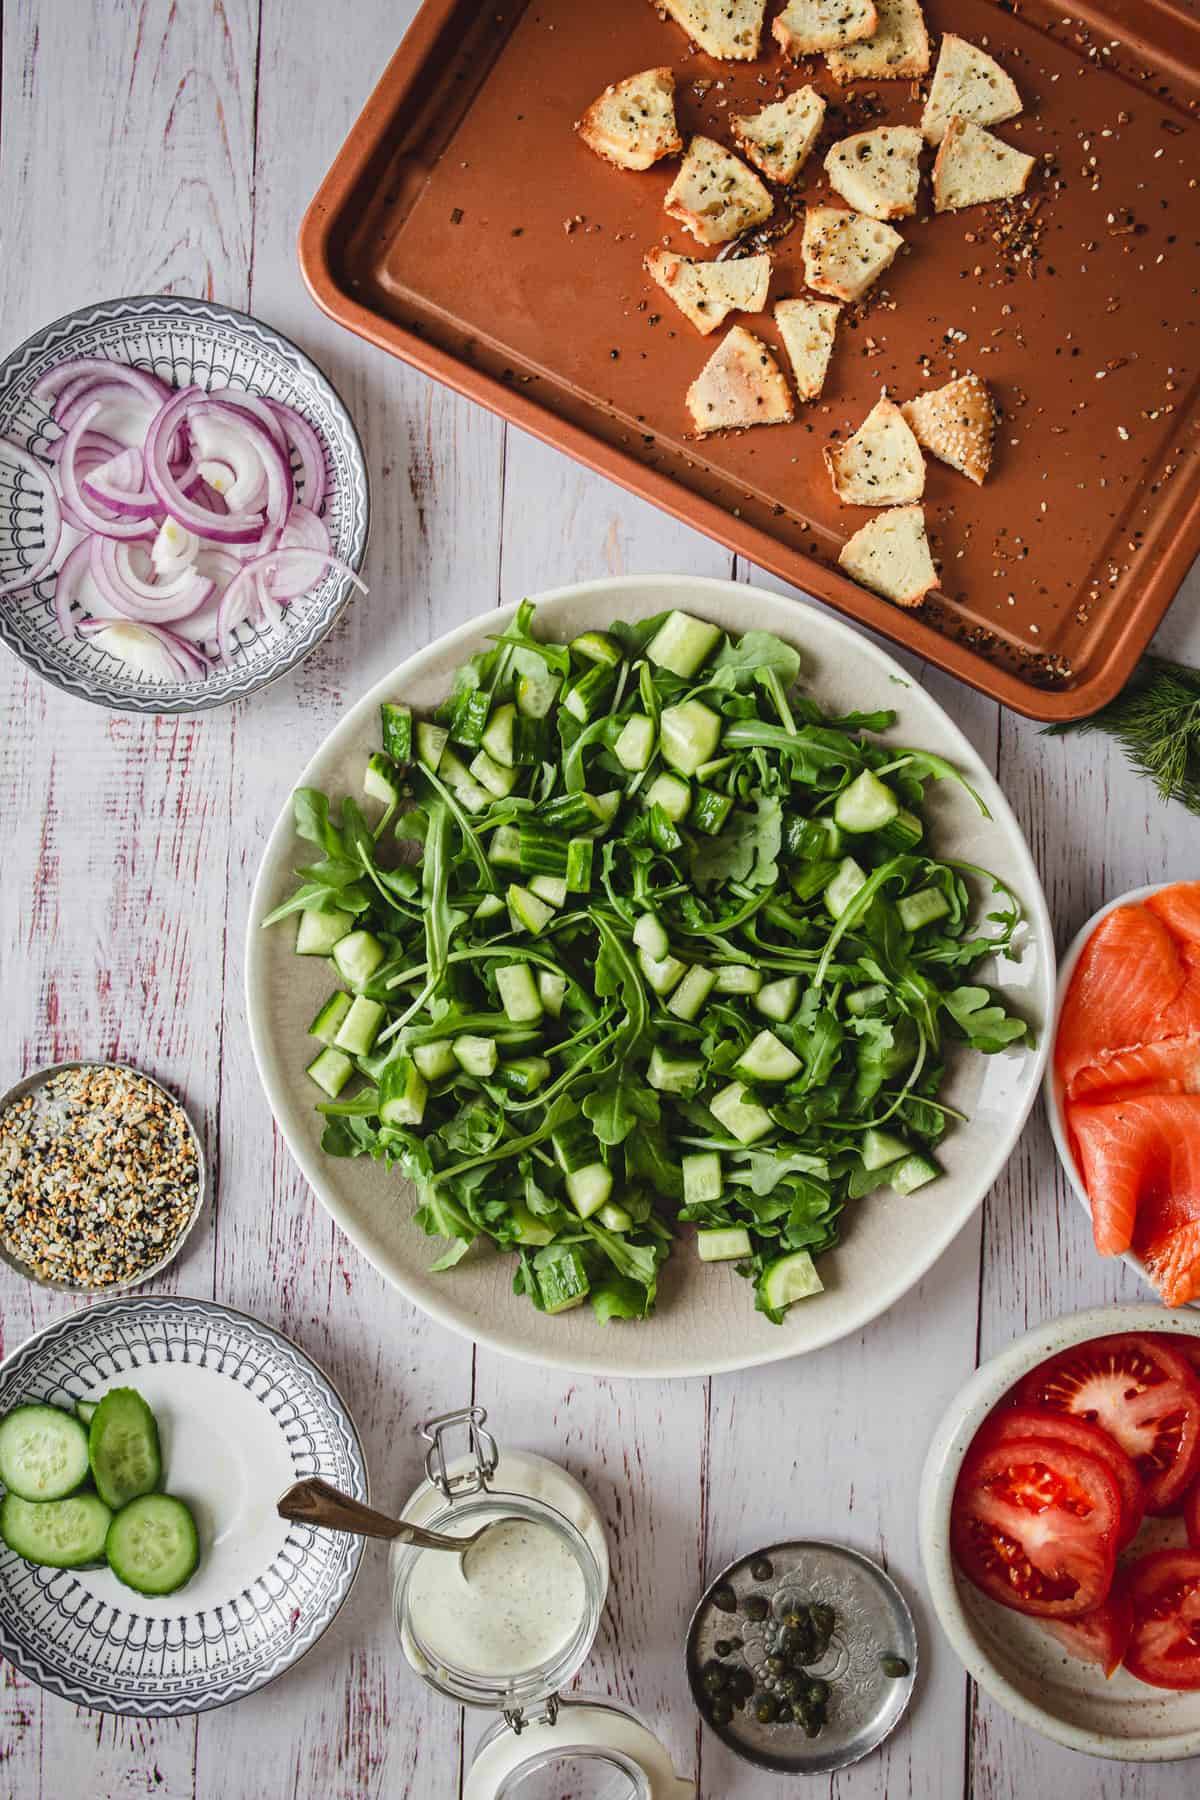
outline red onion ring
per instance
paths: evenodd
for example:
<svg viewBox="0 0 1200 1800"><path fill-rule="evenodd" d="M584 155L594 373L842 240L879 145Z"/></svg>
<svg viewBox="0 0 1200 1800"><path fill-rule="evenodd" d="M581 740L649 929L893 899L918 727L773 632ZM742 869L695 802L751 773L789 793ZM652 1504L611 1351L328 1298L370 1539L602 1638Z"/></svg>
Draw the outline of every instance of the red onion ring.
<svg viewBox="0 0 1200 1800"><path fill-rule="evenodd" d="M33 397L43 402L60 399L65 389L72 384L121 382L143 394L150 404L157 407L171 391L167 384L154 375L132 365L103 358L76 357L68 359L49 370L40 377L31 390Z"/></svg>
<svg viewBox="0 0 1200 1800"><path fill-rule="evenodd" d="M99 463L82 476L81 485L84 492L93 500L117 516L144 519L158 510L157 498L145 484L143 458L137 447L125 447L115 456Z"/></svg>
<svg viewBox="0 0 1200 1800"><path fill-rule="evenodd" d="M81 488L75 465L75 461L81 441L90 421L100 409L102 402L95 398L81 410L69 430L58 466L63 497L75 518L82 522L86 528L107 537L120 538L143 537L154 532L156 528L153 518L118 518L98 512Z"/></svg>
<svg viewBox="0 0 1200 1800"><path fill-rule="evenodd" d="M296 452L300 464L303 492L303 504L315 514L320 514L327 487L324 452L319 437L305 418L296 410L278 401L268 400L267 404L280 420L285 434Z"/></svg>
<svg viewBox="0 0 1200 1800"><path fill-rule="evenodd" d="M58 495L49 472L29 451L9 440L4 440L4 447L11 459L37 482L42 495L42 552L29 569L0 584L0 596L33 586L50 567L59 548L62 531L62 511Z"/></svg>
<svg viewBox="0 0 1200 1800"><path fill-rule="evenodd" d="M269 574L272 567L284 559L300 557L311 559L314 553L306 549L275 549L258 558L245 563L223 595L217 621L217 641L222 658L228 662L232 660L232 632L247 616L253 597L255 578L261 568ZM325 568L333 568L348 578L362 593L368 590L350 565L329 554L323 560Z"/></svg>
<svg viewBox="0 0 1200 1800"><path fill-rule="evenodd" d="M213 583L190 568L172 582L154 585L142 580L131 565L131 546L97 535L92 539L90 564L93 577L102 596L126 618L139 623L168 623L185 618L200 607L211 594Z"/></svg>
<svg viewBox="0 0 1200 1800"><path fill-rule="evenodd" d="M187 497L169 467L167 451L176 431L188 411L202 395L202 390L194 387L181 391L168 400L150 423L143 450L148 480L164 509L181 524L214 542L228 544L257 542L262 532L262 520L247 513L232 513L222 518Z"/></svg>
<svg viewBox="0 0 1200 1800"><path fill-rule="evenodd" d="M299 597L315 584L323 571L325 558L331 553L330 535L323 521L305 507L295 506L279 537L279 548L311 550L313 554L308 569L300 558L295 559L295 567L289 575L277 571L269 582L270 595L278 602L287 602Z"/></svg>
<svg viewBox="0 0 1200 1800"><path fill-rule="evenodd" d="M198 428L210 423L239 431L256 453L262 465L266 481L265 511L268 523L283 526L294 504L294 492L291 470L286 451L256 419L241 409L229 406L222 402L201 401L190 410L190 417Z"/></svg>

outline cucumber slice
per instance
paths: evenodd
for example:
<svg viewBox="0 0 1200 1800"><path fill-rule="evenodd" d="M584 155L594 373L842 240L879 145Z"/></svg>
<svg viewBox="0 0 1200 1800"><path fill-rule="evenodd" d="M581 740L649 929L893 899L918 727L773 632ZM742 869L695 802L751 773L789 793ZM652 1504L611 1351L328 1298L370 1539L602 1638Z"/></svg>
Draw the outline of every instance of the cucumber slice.
<svg viewBox="0 0 1200 1800"><path fill-rule="evenodd" d="M379 801L389 807L396 807L402 798L395 765L389 755L377 751L370 756L364 773L363 790L366 797Z"/></svg>
<svg viewBox="0 0 1200 1800"><path fill-rule="evenodd" d="M528 888L517 884L511 884L507 891L507 903L514 930L527 931L534 935L540 934L554 917L555 908L547 903Z"/></svg>
<svg viewBox="0 0 1200 1800"><path fill-rule="evenodd" d="M810 1297L823 1291L823 1285L808 1250L799 1250L776 1260L767 1267L761 1279L764 1300L772 1309L781 1310L802 1299Z"/></svg>
<svg viewBox="0 0 1200 1800"><path fill-rule="evenodd" d="M614 1232L627 1232L633 1228L633 1220L631 1214L623 1207L616 1203L609 1201L601 1207L597 1215L598 1221L607 1229Z"/></svg>
<svg viewBox="0 0 1200 1800"><path fill-rule="evenodd" d="M447 749L443 752L439 773L442 780L449 786L464 809L472 815L480 813L490 806L494 797L458 758L451 750Z"/></svg>
<svg viewBox="0 0 1200 1800"><path fill-rule="evenodd" d="M822 894L837 873L838 864L829 858L804 863L790 875L790 886L797 899L806 904Z"/></svg>
<svg viewBox="0 0 1200 1800"><path fill-rule="evenodd" d="M410 707L397 703L385 702L380 705L381 736L384 752L397 763L407 763L412 759L414 737L413 718Z"/></svg>
<svg viewBox="0 0 1200 1800"><path fill-rule="evenodd" d="M509 825L500 825L493 833L489 841L487 853L489 862L498 866L506 866L517 868L521 867L521 832L517 826Z"/></svg>
<svg viewBox="0 0 1200 1800"><path fill-rule="evenodd" d="M0 1422L0 1480L11 1493L27 1502L55 1501L73 1493L89 1475L87 1434L73 1413L51 1405L31 1403L17 1406Z"/></svg>
<svg viewBox="0 0 1200 1800"><path fill-rule="evenodd" d="M913 1153L890 1176L890 1185L895 1192L901 1195L909 1195L940 1176L942 1171L932 1160L923 1155Z"/></svg>
<svg viewBox="0 0 1200 1800"><path fill-rule="evenodd" d="M658 1091L677 1094L691 1093L699 1084L703 1077L704 1065L700 1060L665 1055L659 1046L654 1046L647 1067L647 1083Z"/></svg>
<svg viewBox="0 0 1200 1800"><path fill-rule="evenodd" d="M561 1014L568 986L567 978L547 970L540 970L537 979L538 993L543 1007L550 1016L557 1019Z"/></svg>
<svg viewBox="0 0 1200 1800"><path fill-rule="evenodd" d="M689 968L667 1002L667 1010L674 1016L689 1022L694 1020L710 994L715 982L715 976L712 971L703 965L696 964Z"/></svg>
<svg viewBox="0 0 1200 1800"><path fill-rule="evenodd" d="M334 945L332 954L335 967L344 980L351 986L357 988L365 985L386 957L385 947L372 933L361 929L350 932Z"/></svg>
<svg viewBox="0 0 1200 1800"><path fill-rule="evenodd" d="M439 1040L413 1047L411 1054L415 1066L427 1082L437 1081L456 1072L458 1065L450 1040Z"/></svg>
<svg viewBox="0 0 1200 1800"><path fill-rule="evenodd" d="M495 1071L498 1059L496 1043L493 1038L469 1034L462 1034L454 1039L452 1045L453 1053L460 1066L466 1073L481 1078L490 1077Z"/></svg>
<svg viewBox="0 0 1200 1800"><path fill-rule="evenodd" d="M646 656L652 663L686 680L692 677L714 649L721 635L719 628L680 611L671 611L646 648Z"/></svg>
<svg viewBox="0 0 1200 1800"><path fill-rule="evenodd" d="M614 745L614 753L624 769L632 773L638 773L648 766L654 754L656 733L653 721L646 714L636 713L630 715Z"/></svg>
<svg viewBox="0 0 1200 1800"><path fill-rule="evenodd" d="M687 971L687 965L671 955L658 960L649 956L640 949L638 955L639 968L648 985L656 995L663 999L681 981Z"/></svg>
<svg viewBox="0 0 1200 1800"><path fill-rule="evenodd" d="M505 901L497 894L485 894L476 907L472 916L475 921L484 922L495 918L505 912Z"/></svg>
<svg viewBox="0 0 1200 1800"><path fill-rule="evenodd" d="M352 1060L345 1052L332 1046L326 1046L307 1068L306 1073L331 1099L336 1099L353 1073L354 1067Z"/></svg>
<svg viewBox="0 0 1200 1800"><path fill-rule="evenodd" d="M567 1248L544 1266L537 1269L538 1288L546 1311L551 1314L558 1314L578 1306L586 1299L590 1286L581 1257L575 1249Z"/></svg>
<svg viewBox="0 0 1200 1800"><path fill-rule="evenodd" d="M722 722L720 716L697 699L663 709L660 719L660 749L665 761L684 776L692 776L703 763L710 760L720 741Z"/></svg>
<svg viewBox="0 0 1200 1800"><path fill-rule="evenodd" d="M569 647L572 652L584 660L610 668L616 667L622 660L622 652L617 640L607 633L592 630L583 633L572 640Z"/></svg>
<svg viewBox="0 0 1200 1800"><path fill-rule="evenodd" d="M383 1005L360 994L352 1002L348 1012L334 1039L336 1047L358 1056L365 1056L369 1054L385 1018L386 1010Z"/></svg>
<svg viewBox="0 0 1200 1800"><path fill-rule="evenodd" d="M519 827L520 865L523 871L532 874L544 874L558 878L565 877L567 855L567 840L557 831L542 824L527 821Z"/></svg>
<svg viewBox="0 0 1200 1800"><path fill-rule="evenodd" d="M760 971L748 965L735 964L719 966L715 971L715 992L742 995L752 995L759 992L763 984L763 979Z"/></svg>
<svg viewBox="0 0 1200 1800"><path fill-rule="evenodd" d="M294 953L301 955L328 955L335 947L354 928L354 915L340 910L321 912L306 908L300 914Z"/></svg>
<svg viewBox="0 0 1200 1800"><path fill-rule="evenodd" d="M672 823L679 824L686 818L691 806L691 790L687 783L670 774L662 773L652 782L645 793L646 806L658 805Z"/></svg>
<svg viewBox="0 0 1200 1800"><path fill-rule="evenodd" d="M776 1022L787 1022L796 1008L799 991L798 977L787 976L763 985L753 997L753 1005L761 1014Z"/></svg>
<svg viewBox="0 0 1200 1800"><path fill-rule="evenodd" d="M614 668L608 664L592 662L587 669L565 692L562 698L562 705L569 714L581 724L586 725L607 709L615 686Z"/></svg>
<svg viewBox="0 0 1200 1800"><path fill-rule="evenodd" d="M878 831L895 819L900 811L899 801L893 791L870 770L865 770L839 794L834 806L834 821L844 831L858 835Z"/></svg>
<svg viewBox="0 0 1200 1800"><path fill-rule="evenodd" d="M579 1216L584 1219L591 1217L610 1199L613 1185L612 1171L602 1162L593 1162L566 1174L565 1181L567 1195Z"/></svg>
<svg viewBox="0 0 1200 1800"><path fill-rule="evenodd" d="M455 741L474 749L480 744L490 709L490 698L488 692L481 688L477 687L461 693L452 704L452 714L450 722L450 734ZM443 762L443 775L447 771Z"/></svg>
<svg viewBox="0 0 1200 1800"><path fill-rule="evenodd" d="M89 1429L88 1441L90 1465L96 1489L102 1501L115 1511L139 1497L154 1492L162 1479L162 1464L157 1425L151 1409L136 1389L124 1387L111 1390L102 1397Z"/></svg>
<svg viewBox="0 0 1200 1800"><path fill-rule="evenodd" d="M111 1520L104 1549L110 1569L122 1584L144 1595L166 1595L182 1589L195 1571L199 1560L199 1539L193 1515L183 1501L168 1495L155 1493L136 1498Z"/></svg>
<svg viewBox="0 0 1200 1800"><path fill-rule="evenodd" d="M543 1006L532 971L527 963L521 962L501 967L496 974L496 984L506 1016L515 1024L538 1022L543 1017Z"/></svg>
<svg viewBox="0 0 1200 1800"><path fill-rule="evenodd" d="M620 789L613 789L590 798L595 817L602 826L607 827L614 822L618 814L623 796Z"/></svg>
<svg viewBox="0 0 1200 1800"><path fill-rule="evenodd" d="M540 874L533 877L528 884L530 891L556 909L564 906L567 900L568 890L565 878L558 875Z"/></svg>
<svg viewBox="0 0 1200 1800"><path fill-rule="evenodd" d="M438 772L449 740L449 733L447 729L422 721L416 725L416 741L418 760L432 772Z"/></svg>
<svg viewBox="0 0 1200 1800"><path fill-rule="evenodd" d="M867 880L867 874L853 858L847 857L841 863L824 892L825 905L835 920L840 918Z"/></svg>
<svg viewBox="0 0 1200 1800"><path fill-rule="evenodd" d="M85 1428L89 1426L98 1406L98 1402L79 1398L74 1403L74 1414Z"/></svg>
<svg viewBox="0 0 1200 1800"><path fill-rule="evenodd" d="M351 1007L351 997L342 990L336 990L320 1009L309 1028L309 1034L317 1038L319 1042L327 1045L333 1043L339 1029Z"/></svg>
<svg viewBox="0 0 1200 1800"><path fill-rule="evenodd" d="M693 827L711 836L719 835L724 826L733 807L732 797L702 786L697 789L695 802L691 815Z"/></svg>
<svg viewBox="0 0 1200 1800"><path fill-rule="evenodd" d="M568 840L565 881L567 890L573 893L586 894L590 892L594 854L593 840L582 837L573 837Z"/></svg>
<svg viewBox="0 0 1200 1800"><path fill-rule="evenodd" d="M714 1202L720 1199L723 1189L722 1168L720 1155L716 1152L697 1152L684 1155L681 1160L684 1202L688 1206Z"/></svg>
<svg viewBox="0 0 1200 1800"><path fill-rule="evenodd" d="M550 1077L551 1066L547 1059L534 1055L500 1063L498 1072L502 1081L516 1092L524 1096L534 1092Z"/></svg>
<svg viewBox="0 0 1200 1800"><path fill-rule="evenodd" d="M597 1161L597 1141L586 1121L581 1118L576 1118L552 1133L551 1142L557 1162L566 1175Z"/></svg>
<svg viewBox="0 0 1200 1800"><path fill-rule="evenodd" d="M877 983L851 991L844 996L846 1009L852 1016L862 1017L885 1004L888 997L888 989L883 983Z"/></svg>
<svg viewBox="0 0 1200 1800"><path fill-rule="evenodd" d="M525 718L542 719L548 715L558 694L561 683L560 677L545 671L540 673L522 674L518 676L515 691L517 708Z"/></svg>
<svg viewBox="0 0 1200 1800"><path fill-rule="evenodd" d="M950 906L944 894L936 888L926 888L911 894L904 895L896 902L898 916L905 930L913 933L947 915L950 911Z"/></svg>
<svg viewBox="0 0 1200 1800"><path fill-rule="evenodd" d="M45 1503L31 1503L10 1491L0 1505L0 1536L9 1549L31 1563L53 1568L82 1568L103 1560L106 1538L113 1516L109 1508L95 1494L85 1493Z"/></svg>
<svg viewBox="0 0 1200 1800"><path fill-rule="evenodd" d="M753 1143L771 1131L773 1123L768 1112L756 1103L741 1082L732 1082L708 1102L709 1109L721 1125L743 1145Z"/></svg>
<svg viewBox="0 0 1200 1800"><path fill-rule="evenodd" d="M875 1172L908 1157L912 1148L901 1138L872 1127L864 1132L860 1148L861 1161L868 1172Z"/></svg>
<svg viewBox="0 0 1200 1800"><path fill-rule="evenodd" d="M494 798L505 798L512 791L517 779L517 771L494 760L482 747L469 764L469 774Z"/></svg>
<svg viewBox="0 0 1200 1800"><path fill-rule="evenodd" d="M398 1127L410 1127L420 1124L423 1118L427 1099L427 1082L413 1059L406 1056L386 1065L380 1084L380 1119L383 1124Z"/></svg>
<svg viewBox="0 0 1200 1800"><path fill-rule="evenodd" d="M771 1082L785 1082L794 1078L803 1066L801 1061L771 1030L762 1030L750 1043L735 1066L735 1072L747 1079Z"/></svg>
<svg viewBox="0 0 1200 1800"><path fill-rule="evenodd" d="M903 852L911 852L920 844L924 835L924 826L922 820L912 812L902 808L893 820L881 830L880 835L882 841L890 848Z"/></svg>
<svg viewBox="0 0 1200 1800"><path fill-rule="evenodd" d="M516 1241L524 1245L537 1247L544 1246L552 1242L555 1235L554 1230L539 1219L520 1202L516 1202L511 1205L510 1211L515 1230Z"/></svg>
<svg viewBox="0 0 1200 1800"><path fill-rule="evenodd" d="M701 1230L697 1232L697 1246L700 1259L706 1261L730 1260L748 1257L751 1253L751 1243L748 1230L738 1227Z"/></svg>
<svg viewBox="0 0 1200 1800"><path fill-rule="evenodd" d="M669 936L661 921L652 913L641 914L635 924L632 935L635 946L654 961L663 961L669 955Z"/></svg>
<svg viewBox="0 0 1200 1800"><path fill-rule="evenodd" d="M481 740L481 749L493 762L511 770L515 763L514 745L516 709L511 703L505 703L494 709Z"/></svg>

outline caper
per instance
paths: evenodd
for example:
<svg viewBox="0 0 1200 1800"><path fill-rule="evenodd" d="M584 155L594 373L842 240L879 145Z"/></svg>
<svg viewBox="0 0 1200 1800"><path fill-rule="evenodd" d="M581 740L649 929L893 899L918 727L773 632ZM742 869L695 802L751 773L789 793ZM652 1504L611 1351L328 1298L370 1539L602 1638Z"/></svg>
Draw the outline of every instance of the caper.
<svg viewBox="0 0 1200 1800"><path fill-rule="evenodd" d="M723 1695L712 1700L709 1709L709 1717L714 1725L727 1725L733 1717L733 1704L727 1696Z"/></svg>
<svg viewBox="0 0 1200 1800"><path fill-rule="evenodd" d="M727 1657L732 1653L733 1645L731 1641L726 1639L720 1639L715 1641L714 1646L714 1652L717 1657Z"/></svg>
<svg viewBox="0 0 1200 1800"><path fill-rule="evenodd" d="M744 1648L743 1640L739 1637L734 1637L727 1640L731 1653L740 1651Z"/></svg>
<svg viewBox="0 0 1200 1800"><path fill-rule="evenodd" d="M736 1612L738 1603L736 1595L732 1587L727 1584L722 1584L713 1591L712 1602L722 1612Z"/></svg>
<svg viewBox="0 0 1200 1800"><path fill-rule="evenodd" d="M764 1692L758 1694L755 1699L754 1710L755 1717L759 1723L768 1724L775 1721L777 1714L777 1703L771 1695Z"/></svg>
<svg viewBox="0 0 1200 1800"><path fill-rule="evenodd" d="M768 1603L764 1596L758 1595L751 1595L745 1600L744 1609L747 1617L755 1622L760 1622L766 1618L768 1613Z"/></svg>
<svg viewBox="0 0 1200 1800"><path fill-rule="evenodd" d="M755 1558L750 1565L750 1572L753 1579L757 1581L767 1581L774 1575L773 1565L768 1558L761 1556Z"/></svg>
<svg viewBox="0 0 1200 1800"><path fill-rule="evenodd" d="M728 1685L728 1673L719 1663L709 1662L702 1671L701 1684L706 1693L715 1695L723 1691Z"/></svg>
<svg viewBox="0 0 1200 1800"><path fill-rule="evenodd" d="M787 1667L785 1659L777 1655L768 1655L765 1665L772 1675L778 1676L786 1673Z"/></svg>
<svg viewBox="0 0 1200 1800"><path fill-rule="evenodd" d="M880 1668L885 1675L893 1679L901 1679L907 1677L911 1672L910 1665L907 1660L902 1657L892 1654L883 1654L879 1660Z"/></svg>
<svg viewBox="0 0 1200 1800"><path fill-rule="evenodd" d="M776 1708L776 1722L783 1724L792 1723L795 1717L793 1707L785 1701L781 1701Z"/></svg>
<svg viewBox="0 0 1200 1800"><path fill-rule="evenodd" d="M794 1631L800 1630L807 1625L807 1615L793 1609L784 1614L782 1623L785 1628Z"/></svg>
<svg viewBox="0 0 1200 1800"><path fill-rule="evenodd" d="M806 1698L811 1706L824 1706L828 1699L830 1691L829 1683L819 1678L810 1681L805 1690Z"/></svg>

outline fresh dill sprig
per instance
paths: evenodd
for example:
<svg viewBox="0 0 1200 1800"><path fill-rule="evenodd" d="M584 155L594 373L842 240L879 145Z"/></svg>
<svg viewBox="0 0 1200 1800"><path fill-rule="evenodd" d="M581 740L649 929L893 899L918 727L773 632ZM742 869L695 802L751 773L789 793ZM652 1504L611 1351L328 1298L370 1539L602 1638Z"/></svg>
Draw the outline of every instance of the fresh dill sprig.
<svg viewBox="0 0 1200 1800"><path fill-rule="evenodd" d="M1046 729L1046 735L1102 731L1119 742L1134 769L1153 780L1164 802L1173 799L1200 816L1200 670L1154 657L1145 658L1129 685L1116 699L1089 718L1055 724Z"/></svg>

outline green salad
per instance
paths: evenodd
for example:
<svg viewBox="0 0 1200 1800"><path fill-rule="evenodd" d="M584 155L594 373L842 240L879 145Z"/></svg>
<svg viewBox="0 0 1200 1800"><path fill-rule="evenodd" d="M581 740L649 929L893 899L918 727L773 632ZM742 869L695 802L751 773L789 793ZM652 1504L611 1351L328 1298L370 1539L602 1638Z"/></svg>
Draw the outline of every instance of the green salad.
<svg viewBox="0 0 1200 1800"><path fill-rule="evenodd" d="M846 1208L886 1185L903 1196L938 1178L937 1143L957 1116L940 1099L948 1044L990 1054L1027 1038L1027 1025L969 973L981 959L1008 951L1021 916L1016 897L991 873L934 854L922 815L926 784L963 777L943 758L874 741L895 719L890 711L827 718L798 688L800 655L773 635L751 630L738 639L679 611L552 644L534 636L534 608L526 602L490 649L464 665L436 718L418 721L399 700L381 707L381 745L364 770L364 803L303 788L294 797L296 832L316 850L295 891L264 923L298 914L297 953L328 958L337 984L311 1026L325 1152L394 1164L417 1186L417 1223L449 1245L432 1266L448 1270L478 1244L514 1255L514 1290L551 1314L589 1301L600 1319L644 1317L654 1307L659 1266L671 1252L734 1262L770 1319L822 1287L815 1260L837 1244ZM1001 898L978 924L972 892Z"/></svg>

